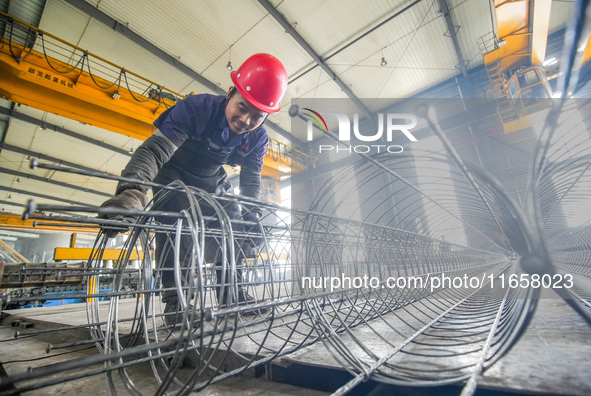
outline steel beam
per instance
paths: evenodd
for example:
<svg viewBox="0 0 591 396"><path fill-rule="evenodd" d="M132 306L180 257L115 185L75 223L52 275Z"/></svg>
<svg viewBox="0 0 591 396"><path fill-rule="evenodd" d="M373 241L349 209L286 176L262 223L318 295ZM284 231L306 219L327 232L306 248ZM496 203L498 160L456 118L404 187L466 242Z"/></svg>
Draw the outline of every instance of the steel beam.
<svg viewBox="0 0 591 396"><path fill-rule="evenodd" d="M346 44L331 54L324 58L324 63L330 59L340 53L354 44L380 28L392 20L396 18L412 8L413 7L421 2L423 0L415 0L415 1L396 12L385 20L369 30L365 32L356 38L350 41ZM302 77L314 69L318 66L318 64L311 67L302 73L290 80L290 84L291 83Z"/></svg>
<svg viewBox="0 0 591 396"><path fill-rule="evenodd" d="M57 201L66 203L78 206L88 206L88 202L83 202L70 200L58 197L53 196L32 191L26 190L17 189L10 187L4 186L3 189L8 192L12 192L25 195L26 196L33 196L46 199L53 201Z"/></svg>
<svg viewBox="0 0 591 396"><path fill-rule="evenodd" d="M4 108L0 108L0 114L2 114L6 116L6 120L0 120L3 124L4 125L0 125L0 153L5 146L5 143L6 137L10 124L11 119L11 115L14 111L15 105L14 101L13 103L12 101L10 109Z"/></svg>
<svg viewBox="0 0 591 396"><path fill-rule="evenodd" d="M329 76L341 89L354 102L367 118L371 120L372 113L353 92L345 82L341 80L338 76L315 51L309 44L294 28L280 12L267 0L259 0L259 2L269 13L296 41Z"/></svg>
<svg viewBox="0 0 591 396"><path fill-rule="evenodd" d="M42 160L47 160L63 165L88 171L97 171L96 169L82 165L60 159L55 157L32 151L27 149L23 149L9 144L5 144L4 150L10 151L21 154L26 155ZM103 172L106 174L112 176L118 176L107 172Z"/></svg>
<svg viewBox="0 0 591 396"><path fill-rule="evenodd" d="M43 177L23 172L0 167L0 173L8 174L23 178L25 178L42 182L46 182L63 187L73 189L84 192L103 196L109 198L113 196L113 194L106 193L101 191L90 189L75 185L58 181L53 180Z"/></svg>
<svg viewBox="0 0 591 396"><path fill-rule="evenodd" d="M88 260L88 258L92 256L93 252L92 248L59 247L58 247L54 248L54 254L53 259L57 261L68 260ZM102 260L122 260L126 251L122 249L103 249L101 257ZM131 256L125 259L134 260L142 260L144 256L143 251L134 250L133 252L130 252Z"/></svg>
<svg viewBox="0 0 591 396"><path fill-rule="evenodd" d="M65 128L36 118L25 114L13 111L11 115L14 118L40 127L46 129L66 135L83 141L114 152L131 157L131 154L126 150L122 149L119 147L108 144L96 139L91 138L83 134L78 133Z"/></svg>
<svg viewBox="0 0 591 396"><path fill-rule="evenodd" d="M452 41L455 52L458 59L458 66L466 82L471 95L473 96L473 89L468 73L466 64L461 48L457 35L457 34L447 2L447 0L438 0L440 6L440 10L444 17L445 23Z"/></svg>
<svg viewBox="0 0 591 396"><path fill-rule="evenodd" d="M15 206L26 208L27 206L26 204L18 203L19 202L14 202L7 200L0 200L0 205L4 205ZM3 212L1 211L0 211L1 214Z"/></svg>
<svg viewBox="0 0 591 396"><path fill-rule="evenodd" d="M530 0L530 15L529 19L531 35L530 43L531 51L531 64L541 66L545 59L548 35L549 31L550 15L552 0Z"/></svg>

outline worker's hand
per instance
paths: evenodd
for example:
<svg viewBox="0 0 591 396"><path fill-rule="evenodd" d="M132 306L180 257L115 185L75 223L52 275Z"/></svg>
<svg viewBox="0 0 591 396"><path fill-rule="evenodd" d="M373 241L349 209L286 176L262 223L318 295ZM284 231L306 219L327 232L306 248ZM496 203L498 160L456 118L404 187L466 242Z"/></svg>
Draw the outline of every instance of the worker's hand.
<svg viewBox="0 0 591 396"><path fill-rule="evenodd" d="M148 200L146 194L141 191L134 189L128 189L123 191L106 201L101 206L101 208L114 208L128 210L143 210L147 204ZM99 217L105 219L118 221L131 224L135 222L136 218L133 216L127 216L124 214L112 214L101 212L99 209ZM128 231L127 225L115 228L111 227L103 229L109 238L115 237L119 233Z"/></svg>
<svg viewBox="0 0 591 396"><path fill-rule="evenodd" d="M103 203L100 208L114 208L128 210L143 210L147 204L147 198L146 194L139 190L133 189L126 189ZM99 217L109 219L120 215L114 215L102 213L99 212Z"/></svg>
<svg viewBox="0 0 591 396"><path fill-rule="evenodd" d="M245 225L245 232L251 235L245 239L241 245L241 253L244 258L256 258L259 247L263 244L262 231L260 223L262 216L262 211L259 207L242 208L242 217L244 221L249 221L257 224L251 226ZM261 235L261 237L254 236L253 233Z"/></svg>
<svg viewBox="0 0 591 396"><path fill-rule="evenodd" d="M242 210L242 214L243 220L248 221L253 221L258 223L262 218L262 209L258 207L253 207L246 209L248 208L243 207Z"/></svg>

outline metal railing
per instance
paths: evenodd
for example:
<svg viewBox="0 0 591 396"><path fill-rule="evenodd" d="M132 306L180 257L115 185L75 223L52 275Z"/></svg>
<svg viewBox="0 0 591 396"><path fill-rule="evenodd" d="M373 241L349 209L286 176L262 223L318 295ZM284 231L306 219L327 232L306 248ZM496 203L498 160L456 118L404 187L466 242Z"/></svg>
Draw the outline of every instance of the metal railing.
<svg viewBox="0 0 591 396"><path fill-rule="evenodd" d="M87 76L95 87L102 90L110 90L114 88L118 90L127 91L134 100L141 103L151 100L155 101L160 106L169 106L184 96L110 61L29 24L0 11L0 21L4 26L0 39L3 46L17 62L25 61L34 53L44 58L46 66L56 73L67 76L76 81L83 75Z"/></svg>
<svg viewBox="0 0 591 396"><path fill-rule="evenodd" d="M290 146L270 137L267 147L266 156L276 161L282 162L295 171L307 169L309 162L310 156L298 150L291 147Z"/></svg>

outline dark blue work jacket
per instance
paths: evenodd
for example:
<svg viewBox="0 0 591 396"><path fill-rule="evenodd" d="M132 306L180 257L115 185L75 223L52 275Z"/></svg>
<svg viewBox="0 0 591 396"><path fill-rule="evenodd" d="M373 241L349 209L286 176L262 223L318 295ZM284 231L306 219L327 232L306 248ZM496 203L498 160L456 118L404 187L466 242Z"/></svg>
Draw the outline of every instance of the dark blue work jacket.
<svg viewBox="0 0 591 396"><path fill-rule="evenodd" d="M206 94L201 94L188 97L162 113L154 124L178 149L161 170L157 178L157 182L166 183L178 178L191 185L208 190L214 190L215 186L222 184L229 185L226 174L221 165L240 166L240 189L242 195L258 198L260 191L260 178L268 137L266 129L262 126L245 134L237 135L231 132L225 114L227 101L226 97Z"/></svg>

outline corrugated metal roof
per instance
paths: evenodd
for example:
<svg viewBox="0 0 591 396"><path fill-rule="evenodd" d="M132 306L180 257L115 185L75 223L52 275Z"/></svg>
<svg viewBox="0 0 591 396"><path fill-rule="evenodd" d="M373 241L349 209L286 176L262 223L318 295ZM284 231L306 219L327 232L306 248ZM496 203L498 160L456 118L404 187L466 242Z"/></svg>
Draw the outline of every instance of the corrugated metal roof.
<svg viewBox="0 0 591 396"><path fill-rule="evenodd" d="M552 33L565 27L565 21L568 21L574 11L574 1L570 1L552 0L549 29L549 33Z"/></svg>
<svg viewBox="0 0 591 396"><path fill-rule="evenodd" d="M38 26L42 16L46 2L46 0L30 0L28 1L8 1L6 9L9 14L34 26ZM5 9L0 3L0 9Z"/></svg>
<svg viewBox="0 0 591 396"><path fill-rule="evenodd" d="M294 0L286 0L279 3L278 9L292 24L297 30L311 45L314 50L324 58L363 32L367 31L397 10L403 8L403 4L411 1L388 1L382 0L367 2L361 2L353 0L330 0L321 2L313 0L300 1Z"/></svg>
<svg viewBox="0 0 591 396"><path fill-rule="evenodd" d="M454 0L449 2L451 15L454 21L458 26L457 34L468 69L473 68L483 63L483 55L480 50L478 44L478 39L484 36L490 36L494 30L493 24L490 13L490 2L486 1L476 1ZM459 24L458 21L468 21L471 23L465 23Z"/></svg>

